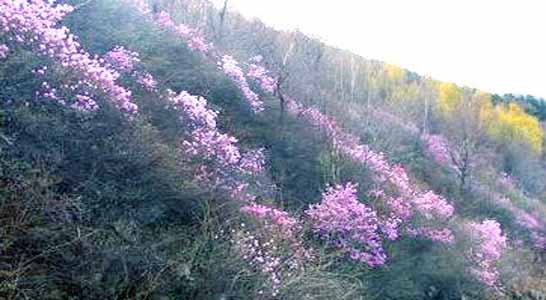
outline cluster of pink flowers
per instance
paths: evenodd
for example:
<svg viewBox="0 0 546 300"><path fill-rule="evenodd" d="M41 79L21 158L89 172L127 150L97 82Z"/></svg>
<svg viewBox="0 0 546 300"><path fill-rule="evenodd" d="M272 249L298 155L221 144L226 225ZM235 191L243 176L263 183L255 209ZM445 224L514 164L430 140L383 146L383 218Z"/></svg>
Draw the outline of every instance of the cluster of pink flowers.
<svg viewBox="0 0 546 300"><path fill-rule="evenodd" d="M312 259L312 251L308 249L303 245L301 236L302 232L302 227L299 221L284 211L279 209L267 206L255 204L251 204L242 207L240 211L251 217L256 226L248 231L240 231L235 237L234 242L237 252L257 271L267 278L267 288L272 297L277 297L284 283L289 279L298 275Z"/></svg>
<svg viewBox="0 0 546 300"><path fill-rule="evenodd" d="M281 290L283 281L282 266L282 256L277 255L278 249L273 240L250 231L241 231L236 233L232 240L236 253L246 261L254 271L258 272L267 278L267 282L259 292L261 294L267 293L274 298L278 296Z"/></svg>
<svg viewBox="0 0 546 300"><path fill-rule="evenodd" d="M90 112L98 110L99 108L97 104L92 98L87 95L78 95L80 94L76 95L76 101L70 106L75 109L86 112Z"/></svg>
<svg viewBox="0 0 546 300"><path fill-rule="evenodd" d="M100 61L83 50L76 37L70 33L69 29L63 26L58 26L58 22L68 13L74 9L68 5L55 5L54 1L35 0L29 1L0 0L0 32L7 35L12 40L21 45L29 47L40 54L53 60L64 70L71 73L80 79L81 84L89 90L104 92L117 108L130 115L137 113L137 106L132 101L131 92L116 83L119 74L102 65Z"/></svg>
<svg viewBox="0 0 546 300"><path fill-rule="evenodd" d="M192 126L210 128L211 130L216 128L216 120L218 113L208 108L208 104L206 99L202 97L194 96L183 90L180 94L170 94L169 101L173 104L175 108L181 108L185 113L187 118L191 119Z"/></svg>
<svg viewBox="0 0 546 300"><path fill-rule="evenodd" d="M276 226L282 231L288 235L292 235L295 231L299 230L300 225L297 219L291 216L286 212L276 208L257 204L249 204L241 207L241 211L245 213L250 215L259 220L267 220Z"/></svg>
<svg viewBox="0 0 546 300"><path fill-rule="evenodd" d="M49 82L42 82L41 90L35 93L38 95L40 95L44 97L45 98L53 100L59 100L59 98L57 94L57 89L52 87Z"/></svg>
<svg viewBox="0 0 546 300"><path fill-rule="evenodd" d="M141 61L139 57L140 55L136 52L126 49L122 46L117 46L110 50L104 55L103 59L108 67L122 74L130 74L142 88L150 92L154 92L157 87L157 83L154 78L150 73L143 71L133 71Z"/></svg>
<svg viewBox="0 0 546 300"><path fill-rule="evenodd" d="M4 44L0 44L0 59L2 59L7 58L9 51L9 50L8 46Z"/></svg>
<svg viewBox="0 0 546 300"><path fill-rule="evenodd" d="M256 56L250 59L249 69L247 73L247 76L252 79L256 80L259 84L262 90L270 93L274 93L277 85L277 81L269 75L269 71L264 67L258 64L262 62L263 58L262 56Z"/></svg>
<svg viewBox="0 0 546 300"><path fill-rule="evenodd" d="M499 272L497 268L497 263L506 249L507 247L507 238L503 234L499 223L494 220L485 220L481 223L473 223L469 224L469 228L471 237L477 239L477 246L471 254L471 258L475 263L472 271L480 281L490 287L497 287L499 284Z"/></svg>
<svg viewBox="0 0 546 300"><path fill-rule="evenodd" d="M185 24L176 24L167 12L162 11L155 16L155 23L161 28L184 40L190 49L197 51L207 57L214 59L219 67L237 86L253 111L257 113L264 110L264 106L258 95L251 89L246 79L245 74L239 64L232 56L226 55L220 55L213 53L214 47L212 43L208 42L204 36L200 31ZM260 75L260 84L267 90L272 90L275 84L273 79L267 77L267 71L263 68L256 65L251 65L251 69L248 75ZM132 0L134 5L144 14L150 11L148 6L137 0Z"/></svg>
<svg viewBox="0 0 546 300"><path fill-rule="evenodd" d="M264 167L266 163L265 159L266 159L263 148L260 149L248 151L242 155L241 159L239 164L242 171L251 174L260 174L265 170Z"/></svg>
<svg viewBox="0 0 546 300"><path fill-rule="evenodd" d="M449 145L447 141L444 136L438 135L427 135L423 137L427 151L435 161L441 165L451 165L451 158L449 150Z"/></svg>
<svg viewBox="0 0 546 300"><path fill-rule="evenodd" d="M373 109L372 114L387 124L394 124L408 133L419 137L424 142L426 151L432 158L436 162L441 165L448 166L452 166L452 162L449 143L447 139L443 136L438 134L421 134L419 128L413 124L402 119L386 111L377 109Z"/></svg>
<svg viewBox="0 0 546 300"><path fill-rule="evenodd" d="M198 177L205 182L212 182L214 186L220 186L228 190L231 196L237 199L245 201L251 201L255 198L248 191L249 184L243 179L247 176L258 176L264 169L265 157L262 150L257 150L242 154L237 145L237 138L220 132L216 124L217 112L208 108L206 99L192 95L184 91L178 94L171 93L167 98L173 107L183 113L182 120L189 127L189 137L182 142L183 151L192 158L198 158L203 161Z"/></svg>
<svg viewBox="0 0 546 300"><path fill-rule="evenodd" d="M534 247L542 251L546 250L546 225L534 212L528 213L520 209L516 209L514 215L517 223L521 226L529 230L530 234L530 238L532 239Z"/></svg>
<svg viewBox="0 0 546 300"><path fill-rule="evenodd" d="M390 165L383 153L377 153L373 151L366 145L361 144L357 137L344 132L334 119L323 114L317 108L306 108L292 99L288 99L287 106L289 112L303 118L320 130L324 131L338 151L357 162L365 165L373 171L378 185L390 184L395 189L395 193L387 196L383 189L376 189L377 196L385 201L390 210L383 219L388 220L389 236L399 236L394 231L403 221L407 221L413 215L413 211L424 214L426 219L430 220L445 221L452 216L454 208L443 198L431 191L420 192L417 187L412 184L406 171L401 165ZM450 230L445 228L439 229L425 228L416 232L439 241L449 241L453 239L444 239ZM439 235L431 234L441 232Z"/></svg>
<svg viewBox="0 0 546 300"><path fill-rule="evenodd" d="M136 64L140 62L139 54L133 51L129 51L122 46L116 46L115 48L106 53L103 57L106 63L107 67L115 70L121 73L126 73L130 72L134 69Z"/></svg>
<svg viewBox="0 0 546 300"><path fill-rule="evenodd" d="M517 224L528 230L536 248L542 250L546 249L546 224L539 215L537 210L531 212L527 212L524 210L514 205L511 200L498 193L493 193L492 197L494 197L496 204L509 211L514 215L515 220Z"/></svg>
<svg viewBox="0 0 546 300"><path fill-rule="evenodd" d="M69 96L75 99L70 106L72 108L78 111L83 112L92 112L97 111L99 107L95 100L86 92L83 94L77 94L74 96ZM59 96L57 89L52 87L49 82L43 82L40 91L36 91L36 95L52 100L56 101L62 105L67 105L64 97ZM75 91L78 87L78 85L65 85L62 87L66 90L70 90ZM48 68L44 67L37 70L35 70L35 74L42 74Z"/></svg>
<svg viewBox="0 0 546 300"><path fill-rule="evenodd" d="M444 198L431 191L422 194L415 198L413 201L417 210L423 216L427 219L432 219L436 217L440 217L445 219L449 219L454 213L454 209L452 205L447 202Z"/></svg>
<svg viewBox="0 0 546 300"><path fill-rule="evenodd" d="M257 94L251 90L243 71L236 60L232 56L224 55L218 63L220 68L226 75L232 79L239 88L248 103L254 112L260 112L264 110L263 102L259 98Z"/></svg>
<svg viewBox="0 0 546 300"><path fill-rule="evenodd" d="M138 72L136 75L136 80L139 85L143 88L148 91L151 92L155 91L157 87L157 82L152 75L146 72Z"/></svg>
<svg viewBox="0 0 546 300"><path fill-rule="evenodd" d="M454 243L455 239L453 232L447 228L438 228L430 227L427 225L423 225L415 229L411 227L407 229L408 234L412 236L420 236L428 239L432 241L446 244L450 244Z"/></svg>
<svg viewBox="0 0 546 300"><path fill-rule="evenodd" d="M104 55L103 59L108 67L122 74L130 74L142 88L150 92L156 91L157 83L153 76L149 73L144 71L134 71L137 66L141 61L137 52L131 51L122 46L116 46L115 48L108 52Z"/></svg>
<svg viewBox="0 0 546 300"><path fill-rule="evenodd" d="M345 133L333 118L325 115L316 108L312 107L306 108L293 99L289 98L287 102L288 111L306 120L318 129L324 131L326 135L330 138L333 144L341 153L358 162L366 165L375 172L377 181L381 183L388 181L394 185L404 195L412 195L414 192L408 177L403 167L398 165L390 165L383 153L377 153L373 151L366 145L360 144L359 138L351 134Z"/></svg>
<svg viewBox="0 0 546 300"><path fill-rule="evenodd" d="M162 28L171 32L177 36L185 41L190 49L198 51L204 54L206 54L213 49L213 45L207 41L203 35L197 30L187 25L183 24L176 25L169 14L166 12L160 12L156 18L156 23Z"/></svg>
<svg viewBox="0 0 546 300"><path fill-rule="evenodd" d="M486 195L486 199L490 199L494 205L497 205L509 211L514 217L516 224L527 230L529 233L535 248L542 251L546 249L546 222L543 221L546 215L546 209L543 203L536 199L527 197L521 193L519 196L525 198L526 209L523 209L517 206L506 196L498 192L499 190L510 194L518 193L517 189L510 175L502 174L498 176L497 185L493 188L480 183L473 186L474 190L483 194Z"/></svg>
<svg viewBox="0 0 546 300"><path fill-rule="evenodd" d="M387 257L383 248L379 225L379 220L375 211L357 200L357 195L356 185L349 183L348 184L329 187L323 195L321 202L310 206L306 213L312 222L313 230L323 238L337 247L353 259L367 264L372 267L382 265L386 262Z"/></svg>

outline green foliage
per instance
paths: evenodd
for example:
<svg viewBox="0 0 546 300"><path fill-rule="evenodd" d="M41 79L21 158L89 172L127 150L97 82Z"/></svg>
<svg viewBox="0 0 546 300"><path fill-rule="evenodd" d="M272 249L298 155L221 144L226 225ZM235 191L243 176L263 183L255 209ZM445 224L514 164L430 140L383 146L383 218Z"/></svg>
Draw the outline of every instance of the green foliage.
<svg viewBox="0 0 546 300"><path fill-rule="evenodd" d="M165 100L143 90L126 78L121 82L131 89L140 109L139 117L129 122L103 99L97 99L103 108L97 114L87 115L35 96L43 81L62 82L67 74L48 74L41 78L31 73L34 68L52 63L21 49L15 49L0 67L0 299L250 299L260 288L260 276L234 252L231 241L220 234L230 230L237 204L226 202L225 197L202 189L193 182L194 171L181 165L180 141L185 134L179 115L167 107ZM205 96L220 115L220 127L238 138L242 148L266 147L269 180L278 188L274 202L299 215L310 204L318 201L326 184L350 181L360 184L360 200L373 201L365 194L375 185L370 172L335 153L325 137L300 120L282 112L276 97L263 95L268 113L256 118L244 104L239 90L212 64L189 50L183 43L163 33L119 0L68 1L82 6L64 20L90 53L102 55L119 44L138 52L146 68L158 80L160 88ZM221 44L244 57L270 51L272 69L278 68L287 73L295 95L304 90L315 92L309 99L342 116L342 121L375 150L388 153L392 163L402 163L423 187L431 188L453 201L461 217L471 219L496 218L509 233L526 238L510 212L495 205L489 195L473 189L463 193L458 189L453 169L439 166L428 159L417 134L407 132L389 121L373 120L360 110L353 114L346 112L369 105L399 105L398 111L412 111L406 117L421 121L421 77L399 67L357 59L298 33L281 35L256 23L244 22L235 16L227 20ZM485 299L486 293L467 271L461 245L441 246L424 240L405 238L400 242L387 245L390 263L384 268L369 269L328 250L320 243L313 243L318 258L307 270L283 286L282 299ZM540 167L532 169L530 165L542 163L538 157L524 159L518 143L504 149L504 169L520 178L525 190L537 194L544 192ZM438 106L445 113L452 113L462 105L463 91L454 85L442 85ZM530 113L543 120L546 115L543 102L531 97L493 97L494 102L518 102ZM523 194L508 195L522 208L527 201ZM538 122L532 122L535 144L541 143ZM275 65L275 59L285 55L287 65ZM198 17L181 9L180 14L189 19ZM242 32L249 34L243 41L233 38ZM353 87L343 78L354 78ZM307 241L316 241L309 232ZM373 94L368 104L363 98ZM351 60L350 69L344 59Z"/></svg>

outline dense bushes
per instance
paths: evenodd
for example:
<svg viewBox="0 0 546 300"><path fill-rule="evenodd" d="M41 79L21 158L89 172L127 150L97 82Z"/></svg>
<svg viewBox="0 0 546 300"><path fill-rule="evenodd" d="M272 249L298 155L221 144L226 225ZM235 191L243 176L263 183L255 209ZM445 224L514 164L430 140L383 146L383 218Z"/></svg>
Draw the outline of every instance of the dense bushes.
<svg viewBox="0 0 546 300"><path fill-rule="evenodd" d="M160 27L124 1L68 1L78 8L61 21L77 36L82 49L100 57L79 54L85 63L44 51L32 39L20 44L7 33L0 33L0 42L9 46L8 53L0 62L0 298L13 299L449 299L498 297L503 290L487 289L476 277L489 236L468 234L469 220L497 219L503 227L490 226L500 238L503 231L524 241L523 246L540 240L519 222L530 200L513 189L498 191L520 201L517 206L495 204L498 197L476 181L466 189L458 189L456 169L433 162L417 126L357 113L345 119L342 100L310 108L290 99L281 107L272 81L260 81L264 73L261 59L250 60L254 78L266 88L254 95L260 85L243 81L245 74L229 58L221 70L209 58L213 49L201 39L198 31L166 22ZM265 148L266 171L251 183L256 203L236 202L231 189L223 189L228 179L240 186L251 179L244 160L246 150ZM537 194L544 189L527 171L529 162L517 157L523 151L513 150L506 155L506 165L528 191ZM281 87L299 96L310 81L302 75L314 66L294 63L292 81L302 89ZM414 80L404 70L391 67L385 78L397 84ZM487 271L494 272L504 246L487 259ZM196 180L203 166L216 175L205 184ZM105 63L99 69L109 80L97 80L86 68ZM255 97L263 101L265 111L257 116L246 102L257 103ZM97 104L98 110L69 105L76 99ZM138 76L144 74L156 79L156 85L142 85ZM137 56L138 60L116 68L115 61ZM524 261L522 253L514 251L509 262ZM169 9L169 1L155 1L157 7ZM476 177L496 170L476 168ZM295 51L311 51L321 60L321 56L298 44ZM325 188L353 181L356 185ZM73 88L69 86L79 79L86 82ZM79 67L66 68L66 59ZM216 138L227 143L207 144ZM382 92L394 94L394 85ZM302 103L314 102L306 94ZM441 118L433 122L441 131ZM332 107L332 114L323 114L324 109ZM198 132L211 139L199 140ZM329 73L316 67L317 74Z"/></svg>

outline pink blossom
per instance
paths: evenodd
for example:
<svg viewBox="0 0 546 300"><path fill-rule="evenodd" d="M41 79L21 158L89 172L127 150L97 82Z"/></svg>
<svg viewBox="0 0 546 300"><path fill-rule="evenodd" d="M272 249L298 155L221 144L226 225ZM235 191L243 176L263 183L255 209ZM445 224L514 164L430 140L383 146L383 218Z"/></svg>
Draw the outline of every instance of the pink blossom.
<svg viewBox="0 0 546 300"><path fill-rule="evenodd" d="M485 220L481 223L470 223L469 226L471 237L475 238L477 243L476 249L472 253L471 258L475 264L472 269L472 273L476 275L478 279L491 288L499 285L499 272L496 265L507 247L507 238L503 234L499 223L494 220Z"/></svg>
<svg viewBox="0 0 546 300"><path fill-rule="evenodd" d="M207 54L212 48L213 50L213 45L207 41L203 35L197 30L189 26L184 24L176 25L169 14L163 11L159 13L156 17L156 23L162 28L169 31L178 37L184 40L187 44L190 49L198 51L203 54Z"/></svg>
<svg viewBox="0 0 546 300"><path fill-rule="evenodd" d="M0 44L0 59L3 59L7 57L9 52L9 50L8 46L4 44Z"/></svg>
<svg viewBox="0 0 546 300"><path fill-rule="evenodd" d="M77 39L67 28L57 23L74 8L69 5L56 5L54 1L35 0L29 1L0 0L0 30L12 40L22 46L28 47L40 55L48 57L57 63L60 68L77 76L80 80L79 84L90 90L106 94L116 107L130 115L137 114L137 106L132 101L131 92L120 86L115 82L118 77L117 73L107 68L96 58L84 51Z"/></svg>
<svg viewBox="0 0 546 300"><path fill-rule="evenodd" d="M436 216L447 219L453 215L454 209L452 205L447 202L444 198L438 195L431 191L427 191L429 192L424 193L412 201L415 203L417 209L425 218L430 219L434 218Z"/></svg>
<svg viewBox="0 0 546 300"><path fill-rule="evenodd" d="M115 70L121 73L127 73L133 70L136 64L140 62L139 55L138 53L125 49L123 46L117 46L105 54L104 57L107 67Z"/></svg>
<svg viewBox="0 0 546 300"><path fill-rule="evenodd" d="M162 11L155 16L155 22L159 27L184 40L190 49L197 51L209 58L220 57L216 62L219 67L237 86L245 99L253 111L257 113L264 110L264 105L257 94L250 88L243 71L236 60L232 56L226 55L221 56L217 54L211 53L215 48L206 39L199 31L185 24L176 24L167 12ZM274 83L264 77L265 86L269 89L266 85ZM252 70L251 74L257 74L256 70ZM265 72L259 75L266 75Z"/></svg>
<svg viewBox="0 0 546 300"><path fill-rule="evenodd" d="M220 68L226 75L232 79L239 88L248 103L254 112L258 113L264 110L263 103L259 98L259 96L251 90L249 85L244 75L243 71L236 60L232 57L228 55L224 55L218 63Z"/></svg>
<svg viewBox="0 0 546 300"><path fill-rule="evenodd" d="M72 106L74 109L86 112L91 112L95 111L99 108L97 104L93 99L86 95L76 95L76 101Z"/></svg>
<svg viewBox="0 0 546 300"><path fill-rule="evenodd" d="M387 197L383 198L386 205L387 210L391 213L392 217L399 219L403 222L408 222L414 215L414 211L412 203L408 199L401 197Z"/></svg>
<svg viewBox="0 0 546 300"><path fill-rule="evenodd" d="M259 149L257 150L249 151L243 154L239 165L242 171L249 174L258 174L264 171L265 162L265 158L264 149Z"/></svg>
<svg viewBox="0 0 546 300"><path fill-rule="evenodd" d="M426 144L426 150L436 162L442 165L449 165L451 162L451 157L449 151L449 145L447 141L444 136L438 135L427 135L423 137Z"/></svg>
<svg viewBox="0 0 546 300"><path fill-rule="evenodd" d="M207 165L206 172L199 172L196 179L205 179L206 183L227 190L232 198L242 201L249 202L254 201L255 197L249 190L251 185L245 179L249 176L257 176L264 171L265 157L261 149L242 153L239 149L236 138L227 134L221 133L217 127L217 113L209 108L205 98L191 95L184 91L178 94L172 93L167 99L175 109L181 112L181 119L188 128L188 137L181 143L181 148L188 158L194 158Z"/></svg>
<svg viewBox="0 0 546 300"><path fill-rule="evenodd" d="M288 234L296 230L299 225L299 223L296 219L292 217L286 212L275 208L262 205L254 204L249 204L251 205L246 205L241 208L241 211L248 214L253 216L258 219L268 219L274 224L279 227Z"/></svg>
<svg viewBox="0 0 546 300"><path fill-rule="evenodd" d="M151 74L144 72L140 72L136 75L137 77L136 81L146 90L150 92L151 92L155 91L157 87L157 83L153 76Z"/></svg>
<svg viewBox="0 0 546 300"><path fill-rule="evenodd" d="M311 220L314 231L330 243L334 245L347 254L353 259L366 263L372 267L381 265L385 263L387 258L382 245L382 241L379 231L379 220L375 211L364 204L358 201L356 194L356 185L349 183L344 186L339 185L334 187L330 187L323 195L321 203L310 206L306 213Z"/></svg>
<svg viewBox="0 0 546 300"><path fill-rule="evenodd" d="M177 109L179 109L185 113L191 120L194 125L200 127L204 127L212 129L216 128L216 120L218 113L208 108L207 100L205 98L191 95L187 91L183 91L179 94L168 98L168 99L173 105Z"/></svg>
<svg viewBox="0 0 546 300"><path fill-rule="evenodd" d="M514 216L516 223L529 231L535 247L542 250L546 249L546 224L539 215L537 211L528 212L514 205L511 200L498 193L493 193L493 196L497 204L511 212Z"/></svg>
<svg viewBox="0 0 546 300"><path fill-rule="evenodd" d="M400 236L399 228L402 222L402 220L393 215L385 220L380 221L380 227L382 232L385 236L388 239L392 241L397 240Z"/></svg>
<svg viewBox="0 0 546 300"><path fill-rule="evenodd" d="M250 78L256 80L259 84L262 90L270 93L274 93L277 83L277 81L269 75L269 71L265 67L258 65L262 60L262 56L258 56L251 59L251 64L249 65L249 69L247 75Z"/></svg>
<svg viewBox="0 0 546 300"><path fill-rule="evenodd" d="M306 108L292 98L287 97L287 108L290 113L304 119L316 128L324 132L338 151L350 159L369 168L375 176L376 184L383 188L375 190L378 200L384 201L387 211L380 214L383 224L382 229L391 239L399 236L400 227L417 213L422 214L427 221L444 221L452 215L454 211L453 207L443 198L431 192L420 192L417 186L412 183L404 167L400 165L394 165L388 162L384 154L375 152L366 145L360 143L359 138L344 131L333 118L323 114L316 108ZM440 240L449 240L448 229L442 230L436 227L434 232L421 230L424 237L433 238ZM392 191L388 196L385 190Z"/></svg>
<svg viewBox="0 0 546 300"><path fill-rule="evenodd" d="M48 82L43 82L41 88L41 92L37 93L40 94L45 98L53 100L60 100L59 96L57 94L57 89L52 87L51 86Z"/></svg>
<svg viewBox="0 0 546 300"><path fill-rule="evenodd" d="M305 269L306 265L313 259L312 250L305 247L302 235L302 227L299 220L282 210L276 207L254 204L250 204L241 207L241 212L252 217L253 221L258 225L249 232L239 233L236 239L237 250L246 261L259 272L267 277L269 282L268 284L273 297L277 295L286 280L297 275Z"/></svg>
<svg viewBox="0 0 546 300"><path fill-rule="evenodd" d="M447 244L452 244L455 240L453 233L450 229L446 228L430 228L425 225L418 228L414 231L416 235L424 237L432 241Z"/></svg>

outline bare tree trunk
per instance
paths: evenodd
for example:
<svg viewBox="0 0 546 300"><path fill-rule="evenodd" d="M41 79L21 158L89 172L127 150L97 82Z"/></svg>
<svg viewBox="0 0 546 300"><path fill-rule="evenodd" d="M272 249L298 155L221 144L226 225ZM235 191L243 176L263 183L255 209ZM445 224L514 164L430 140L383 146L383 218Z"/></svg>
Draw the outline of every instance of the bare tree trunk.
<svg viewBox="0 0 546 300"><path fill-rule="evenodd" d="M429 134L428 133L428 125L429 105L429 93L426 87L422 90L424 90L424 112L422 128L422 133L425 135ZM424 83L420 85L423 87Z"/></svg>
<svg viewBox="0 0 546 300"><path fill-rule="evenodd" d="M219 26L218 31L218 42L222 42L221 41L223 37L223 29L225 21L227 11L228 3L229 0L224 0L224 4L219 16L220 16Z"/></svg>
<svg viewBox="0 0 546 300"><path fill-rule="evenodd" d="M357 67L353 57L351 55L351 83L350 81L351 86L350 97L352 102L354 103L355 99L355 91L357 75Z"/></svg>
<svg viewBox="0 0 546 300"><path fill-rule="evenodd" d="M452 161L459 173L458 175L459 181L459 190L462 195L466 191L466 187L468 179L470 175L471 169L471 154L470 143L468 138L464 138L461 147L457 153L450 153Z"/></svg>
<svg viewBox="0 0 546 300"><path fill-rule="evenodd" d="M373 90L370 79L368 78L367 96L366 109L366 125L368 128L371 122L370 118L371 116L371 102Z"/></svg>

